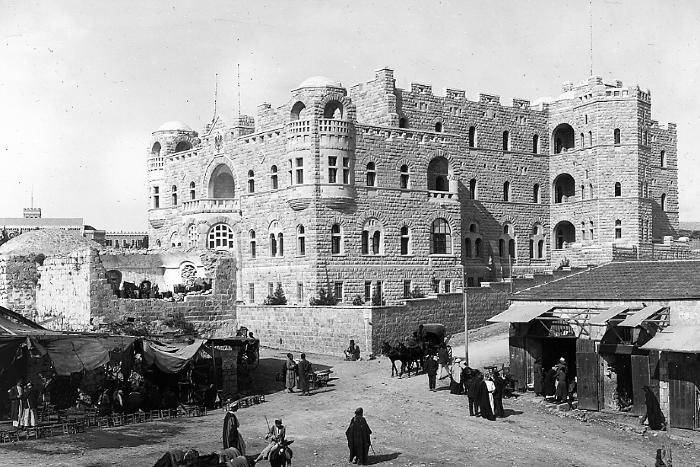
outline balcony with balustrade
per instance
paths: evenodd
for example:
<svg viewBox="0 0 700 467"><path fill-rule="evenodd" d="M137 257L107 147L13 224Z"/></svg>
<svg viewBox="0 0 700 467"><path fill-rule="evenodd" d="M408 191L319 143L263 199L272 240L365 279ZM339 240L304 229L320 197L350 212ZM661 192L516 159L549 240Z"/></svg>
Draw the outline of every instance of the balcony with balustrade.
<svg viewBox="0 0 700 467"><path fill-rule="evenodd" d="M232 198L202 198L199 199L184 201L181 206L182 215L206 213L232 213L240 211L240 204L238 199Z"/></svg>

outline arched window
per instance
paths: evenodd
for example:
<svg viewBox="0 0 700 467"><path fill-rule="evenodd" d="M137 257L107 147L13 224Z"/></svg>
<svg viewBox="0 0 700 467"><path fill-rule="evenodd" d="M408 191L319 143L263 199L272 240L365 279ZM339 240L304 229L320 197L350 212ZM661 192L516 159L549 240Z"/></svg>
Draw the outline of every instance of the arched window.
<svg viewBox="0 0 700 467"><path fill-rule="evenodd" d="M587 231L586 226L584 221L582 221L581 224L581 239L583 240L587 240Z"/></svg>
<svg viewBox="0 0 700 467"><path fill-rule="evenodd" d="M660 203L662 211L666 211L667 207L667 205L666 201L667 197L665 193L662 193L660 199Z"/></svg>
<svg viewBox="0 0 700 467"><path fill-rule="evenodd" d="M439 218L432 222L431 236L432 234L432 254L452 254L451 235L451 231L449 225L445 219Z"/></svg>
<svg viewBox="0 0 700 467"><path fill-rule="evenodd" d="M196 193L195 186L195 182L191 182L190 185L190 199L192 200L196 199Z"/></svg>
<svg viewBox="0 0 700 467"><path fill-rule="evenodd" d="M442 122L436 122L434 126L435 130L435 132L442 132L443 129Z"/></svg>
<svg viewBox="0 0 700 467"><path fill-rule="evenodd" d="M508 242L508 253L511 258L515 259L516 257L516 252L515 241L514 239L510 239Z"/></svg>
<svg viewBox="0 0 700 467"><path fill-rule="evenodd" d="M208 236L208 249L223 250L232 249L234 246L234 237L232 228L225 223L215 224L209 231Z"/></svg>
<svg viewBox="0 0 700 467"><path fill-rule="evenodd" d="M500 240L499 238L499 257L505 257L506 247L506 243L505 239L501 238Z"/></svg>
<svg viewBox="0 0 700 467"><path fill-rule="evenodd" d="M648 182L644 182L643 185L643 196L644 198L648 198L649 197Z"/></svg>
<svg viewBox="0 0 700 467"><path fill-rule="evenodd" d="M271 257L273 257L277 256L278 249L277 248L277 238L275 234L270 232L269 237L269 249L270 249L269 253Z"/></svg>
<svg viewBox="0 0 700 467"><path fill-rule="evenodd" d="M564 203L568 202L575 197L575 181L571 175L567 173L562 173L555 178L554 183L554 203Z"/></svg>
<svg viewBox="0 0 700 467"><path fill-rule="evenodd" d="M299 225L297 228L297 254L300 256L305 256L305 230L303 225Z"/></svg>
<svg viewBox="0 0 700 467"><path fill-rule="evenodd" d="M399 128L408 128L408 119L404 117L403 117L399 119Z"/></svg>
<svg viewBox="0 0 700 467"><path fill-rule="evenodd" d="M248 191L249 193L253 193L255 192L255 188L254 171L249 169L248 174Z"/></svg>
<svg viewBox="0 0 700 467"><path fill-rule="evenodd" d="M532 145L532 150L533 154L537 154L540 152L539 145L539 135L535 134L534 136L533 134Z"/></svg>
<svg viewBox="0 0 700 467"><path fill-rule="evenodd" d="M153 190L152 198L153 200L153 208L158 209L160 206L160 202L159 204L160 199L159 192L159 187L154 185Z"/></svg>
<svg viewBox="0 0 700 467"><path fill-rule="evenodd" d="M331 254L338 255L342 253L342 236L341 229L339 224L333 224L331 230Z"/></svg>
<svg viewBox="0 0 700 467"><path fill-rule="evenodd" d="M475 179L471 179L469 183L469 199L475 200L478 199L478 194L477 189L478 191L477 180Z"/></svg>
<svg viewBox="0 0 700 467"><path fill-rule="evenodd" d="M408 226L402 226L400 232L401 239L400 248L400 255L410 255L410 232Z"/></svg>
<svg viewBox="0 0 700 467"><path fill-rule="evenodd" d="M581 133L580 134L580 144L581 148L584 148L585 146L585 137L583 132Z"/></svg>
<svg viewBox="0 0 700 467"><path fill-rule="evenodd" d="M383 253L382 236L382 225L377 219L371 218L366 221L363 227L362 236L362 246L361 251L363 255L378 255Z"/></svg>
<svg viewBox="0 0 700 467"><path fill-rule="evenodd" d="M622 224L621 220L616 220L615 223L615 238L617 239L621 239L622 237Z"/></svg>
<svg viewBox="0 0 700 467"><path fill-rule="evenodd" d="M478 233L478 224L474 223L471 223L469 227L469 232L472 233Z"/></svg>
<svg viewBox="0 0 700 467"><path fill-rule="evenodd" d="M543 240L539 240L538 243L537 250L538 258L542 259L544 256L545 241Z"/></svg>
<svg viewBox="0 0 700 467"><path fill-rule="evenodd" d="M324 118L329 119L343 119L343 108L342 104L338 101L333 100L327 103L324 109Z"/></svg>
<svg viewBox="0 0 700 467"><path fill-rule="evenodd" d="M533 239L530 239L529 242L529 255L530 259L535 259L535 246L534 248L535 243Z"/></svg>
<svg viewBox="0 0 700 467"><path fill-rule="evenodd" d="M616 182L614 188L614 196L617 197L621 197L621 184L620 182Z"/></svg>
<svg viewBox="0 0 700 467"><path fill-rule="evenodd" d="M271 183L271 189L273 190L277 190L278 188L278 169L276 165L272 165L271 168L271 173L270 177Z"/></svg>
<svg viewBox="0 0 700 467"><path fill-rule="evenodd" d="M645 146L648 146L648 131L643 131L642 137L643 136L642 140L643 140L642 144Z"/></svg>
<svg viewBox="0 0 700 467"><path fill-rule="evenodd" d="M616 129L618 128L614 129L614 144L617 145L621 144L621 136L620 129Z"/></svg>
<svg viewBox="0 0 700 467"><path fill-rule="evenodd" d="M660 166L663 168L667 167L666 156L665 151L663 150L661 150L660 155Z"/></svg>
<svg viewBox="0 0 700 467"><path fill-rule="evenodd" d="M208 188L209 198L233 198L235 194L234 179L230 168L224 164L219 164L213 172L210 179Z"/></svg>
<svg viewBox="0 0 700 467"><path fill-rule="evenodd" d="M432 159L428 167L428 190L435 191L441 191L445 192L449 191L449 184L448 180L450 168L449 167L449 163L447 159L443 157L437 157Z"/></svg>
<svg viewBox="0 0 700 467"><path fill-rule="evenodd" d="M369 187L374 187L376 182L376 174L375 163L370 161L367 165L366 176L366 185Z"/></svg>
<svg viewBox="0 0 700 467"><path fill-rule="evenodd" d="M256 258L256 234L254 230L250 230L249 233L250 253L251 258Z"/></svg>
<svg viewBox="0 0 700 467"><path fill-rule="evenodd" d="M180 152L187 151L191 149L192 149L192 145L188 142L186 141L182 141L176 144L175 152Z"/></svg>
<svg viewBox="0 0 700 467"><path fill-rule="evenodd" d="M469 128L468 139L468 143L470 148L475 148L476 146L477 140L477 136L476 129L473 125Z"/></svg>
<svg viewBox="0 0 700 467"><path fill-rule="evenodd" d="M539 204L541 202L540 193L540 185L538 184L534 184L533 189L533 203Z"/></svg>
<svg viewBox="0 0 700 467"><path fill-rule="evenodd" d="M152 147L152 148L151 152L152 156L158 157L160 156L161 146L159 142L155 142Z"/></svg>
<svg viewBox="0 0 700 467"><path fill-rule="evenodd" d="M593 146L593 140L592 131L589 131L588 134L588 146L591 147Z"/></svg>
<svg viewBox="0 0 700 467"><path fill-rule="evenodd" d="M585 186L586 185L582 184L580 186L581 195L581 199L584 200L586 199Z"/></svg>
<svg viewBox="0 0 700 467"><path fill-rule="evenodd" d="M400 167L400 188L403 189L408 189L410 186L409 169L408 165L405 164Z"/></svg>
<svg viewBox="0 0 700 467"><path fill-rule="evenodd" d="M467 258L471 258L473 254L472 251L472 242L471 238L467 237L465 240L465 255Z"/></svg>
<svg viewBox="0 0 700 467"><path fill-rule="evenodd" d="M562 123L557 126L553 132L552 137L552 147L554 154L558 154L574 148L575 138L575 134L573 129L568 123Z"/></svg>
<svg viewBox="0 0 700 467"><path fill-rule="evenodd" d="M181 242L180 237L178 232L173 232L170 238L171 246L174 247L179 247L181 246ZM128 240L124 240L124 247L128 248Z"/></svg>
<svg viewBox="0 0 700 467"><path fill-rule="evenodd" d="M283 233L279 232L277 238L278 236L278 256L283 256L284 254L284 250Z"/></svg>
<svg viewBox="0 0 700 467"><path fill-rule="evenodd" d="M172 185L171 189L172 205L173 206L177 206L177 200L178 202L177 193L177 187L176 185Z"/></svg>
<svg viewBox="0 0 700 467"><path fill-rule="evenodd" d="M593 221L589 221L589 229L590 239L593 240L594 240L594 223Z"/></svg>
<svg viewBox="0 0 700 467"><path fill-rule="evenodd" d="M502 143L502 147L504 151L509 151L510 149L510 136L509 131L504 131L503 134Z"/></svg>
<svg viewBox="0 0 700 467"><path fill-rule="evenodd" d="M594 197L593 184L589 184L589 198L592 199Z"/></svg>
<svg viewBox="0 0 700 467"><path fill-rule="evenodd" d="M511 196L510 189L510 182L506 181L503 186L503 201L507 202L510 201Z"/></svg>
<svg viewBox="0 0 700 467"><path fill-rule="evenodd" d="M474 256L479 259L482 255L482 242L481 238L477 238L474 243Z"/></svg>
<svg viewBox="0 0 700 467"><path fill-rule="evenodd" d="M199 240L199 230L197 224L193 224L188 227L187 234L188 248L193 248L198 246Z"/></svg>
<svg viewBox="0 0 700 467"><path fill-rule="evenodd" d="M303 119L304 117L305 111L306 109L304 103L297 101L293 106L291 110L291 117L290 115L291 120L296 120Z"/></svg>

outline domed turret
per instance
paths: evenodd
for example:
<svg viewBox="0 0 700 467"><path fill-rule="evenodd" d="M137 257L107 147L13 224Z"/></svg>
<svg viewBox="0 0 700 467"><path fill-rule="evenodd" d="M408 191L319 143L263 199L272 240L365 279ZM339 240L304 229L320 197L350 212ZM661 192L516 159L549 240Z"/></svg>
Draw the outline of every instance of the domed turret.
<svg viewBox="0 0 700 467"><path fill-rule="evenodd" d="M340 88L343 86L338 82L333 80L327 77L321 76L313 76L308 78L298 85L296 89L309 88L316 88L331 87Z"/></svg>

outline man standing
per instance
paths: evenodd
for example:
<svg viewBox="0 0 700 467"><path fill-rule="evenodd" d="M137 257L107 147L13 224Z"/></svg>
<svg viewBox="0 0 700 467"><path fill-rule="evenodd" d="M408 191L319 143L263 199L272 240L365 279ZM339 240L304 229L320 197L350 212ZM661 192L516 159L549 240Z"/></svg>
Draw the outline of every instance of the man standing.
<svg viewBox="0 0 700 467"><path fill-rule="evenodd" d="M562 402L566 401L568 392L567 376L568 370L565 359L562 357L559 362L556 368L556 372L555 376L556 380L556 385L555 402Z"/></svg>
<svg viewBox="0 0 700 467"><path fill-rule="evenodd" d="M306 358L305 352L301 354L301 359L297 366L299 379L299 387L301 391L301 395L310 395L309 388L309 377L312 372L312 367L310 363Z"/></svg>
<svg viewBox="0 0 700 467"><path fill-rule="evenodd" d="M480 406L477 398L479 391L479 387L478 370L472 370L465 368L467 377L466 376L465 388L469 403L469 412L470 416L480 416Z"/></svg>
<svg viewBox="0 0 700 467"><path fill-rule="evenodd" d="M425 370L428 376L429 384L429 390L434 392L436 389L436 379L438 367L437 356L433 355L428 357L425 366Z"/></svg>
<svg viewBox="0 0 700 467"><path fill-rule="evenodd" d="M268 433L265 438L270 441L268 445L257 457L254 462L256 463L268 457L270 452L278 446L284 441L286 434L286 429L282 423L282 419L276 419L273 426L270 428Z"/></svg>
<svg viewBox="0 0 700 467"><path fill-rule="evenodd" d="M505 381L500 375L498 370L493 369L493 381L495 388L493 395L494 409L494 415L501 418L505 416L504 412L503 403L503 395L505 387Z"/></svg>
<svg viewBox="0 0 700 467"><path fill-rule="evenodd" d="M449 355L447 351L446 345L444 343L439 346L438 351L438 362L440 366L440 380L450 376L450 368L449 366L450 362ZM447 374L443 376L443 369Z"/></svg>
<svg viewBox="0 0 700 467"><path fill-rule="evenodd" d="M349 458L349 462L355 463L361 465L368 465L368 453L371 443L370 436L372 432L363 416L363 409L358 407L355 411L355 415L351 420L350 424L346 431L346 436L350 453Z"/></svg>
<svg viewBox="0 0 700 467"><path fill-rule="evenodd" d="M294 388L296 384L297 370L297 364L293 359L293 355L290 353L287 354L287 359L283 365L282 374L285 381L285 385L289 392L294 392L293 388Z"/></svg>

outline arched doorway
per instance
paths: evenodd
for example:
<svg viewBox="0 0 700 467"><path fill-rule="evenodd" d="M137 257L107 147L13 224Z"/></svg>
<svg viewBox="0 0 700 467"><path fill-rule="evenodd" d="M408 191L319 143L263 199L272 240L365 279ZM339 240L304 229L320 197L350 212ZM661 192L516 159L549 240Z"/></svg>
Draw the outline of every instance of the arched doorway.
<svg viewBox="0 0 700 467"><path fill-rule="evenodd" d="M230 168L226 164L221 164L214 170L210 178L208 192L210 198L233 198L235 195L235 190L234 179Z"/></svg>
<svg viewBox="0 0 700 467"><path fill-rule="evenodd" d="M449 163L447 159L443 157L435 157L429 164L427 173L428 179L428 190L435 191L449 191L449 183L448 179L449 173Z"/></svg>
<svg viewBox="0 0 700 467"><path fill-rule="evenodd" d="M576 240L576 231L574 226L571 222L567 221L561 221L555 226L554 231L555 245L555 249L563 249L567 247L569 243L574 243Z"/></svg>
<svg viewBox="0 0 700 467"><path fill-rule="evenodd" d="M576 189L574 177L567 173L563 173L556 177L553 184L554 198L554 203L564 203L572 201L575 196Z"/></svg>
<svg viewBox="0 0 700 467"><path fill-rule="evenodd" d="M562 123L555 128L552 135L552 147L554 151L554 155L573 149L575 145L575 134L573 128L568 124Z"/></svg>

